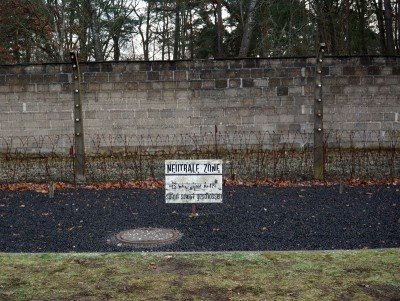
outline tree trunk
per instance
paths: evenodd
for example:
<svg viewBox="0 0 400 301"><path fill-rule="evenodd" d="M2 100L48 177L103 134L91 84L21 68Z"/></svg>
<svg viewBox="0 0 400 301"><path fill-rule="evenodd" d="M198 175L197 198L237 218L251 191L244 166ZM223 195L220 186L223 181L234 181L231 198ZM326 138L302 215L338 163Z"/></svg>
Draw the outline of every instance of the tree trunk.
<svg viewBox="0 0 400 301"><path fill-rule="evenodd" d="M28 43L26 47L26 51L25 56L26 57L25 62L30 63L32 58L32 44L30 43ZM29 38L28 36L27 38Z"/></svg>
<svg viewBox="0 0 400 301"><path fill-rule="evenodd" d="M142 41L143 56L143 60L147 61L148 60L149 60L148 46L147 42L145 38L145 36L141 28L141 24L138 29L140 37L141 37Z"/></svg>
<svg viewBox="0 0 400 301"><path fill-rule="evenodd" d="M366 21L366 5L365 0L360 0L360 3L358 0L357 2L359 5L360 33L361 40L360 47L360 51L363 55L367 55L368 54L368 50L367 48L365 35Z"/></svg>
<svg viewBox="0 0 400 301"><path fill-rule="evenodd" d="M345 14L345 21L344 19L345 25L345 43L346 53L347 55L351 55L350 30L350 0L346 0L346 4L345 9L346 9Z"/></svg>
<svg viewBox="0 0 400 301"><path fill-rule="evenodd" d="M400 55L400 0L397 0L397 31L397 54Z"/></svg>
<svg viewBox="0 0 400 301"><path fill-rule="evenodd" d="M190 9L189 13L189 17L190 35L190 59L194 60L194 42L193 25L193 17L192 10Z"/></svg>
<svg viewBox="0 0 400 301"><path fill-rule="evenodd" d="M184 1L181 7L181 25L180 44L180 57L181 59L185 59L186 57L186 47L187 33L186 29L187 19L186 6Z"/></svg>
<svg viewBox="0 0 400 301"><path fill-rule="evenodd" d="M102 53L102 50L100 36L100 26L96 11L96 7L92 5L92 30L94 46L94 51L95 61L100 62L104 60Z"/></svg>
<svg viewBox="0 0 400 301"><path fill-rule="evenodd" d="M52 2L47 2L47 9L51 19L54 33L54 51L57 56L57 60L61 62L64 61L64 45L65 25L64 21L65 11L65 6L64 1L61 1L61 5L58 0Z"/></svg>
<svg viewBox="0 0 400 301"><path fill-rule="evenodd" d="M93 25L93 33L94 47L94 51L95 61L99 62L103 61L102 49L101 45L100 36L100 29L97 21L95 21L95 22Z"/></svg>
<svg viewBox="0 0 400 301"><path fill-rule="evenodd" d="M317 2L315 4L315 9L317 17L316 18L316 23L317 39L316 44L319 45L319 43L324 42L328 42L325 38L325 31L324 20L325 16L323 14L323 6L321 3ZM330 51L330 43L328 43L328 51Z"/></svg>
<svg viewBox="0 0 400 301"><path fill-rule="evenodd" d="M329 13L329 23L328 21L329 27L329 35L330 43L331 49L330 47L330 52L332 55L336 55L338 54L337 51L336 39L335 28L335 22L333 14L334 14L332 10L333 10L333 7L329 7L328 9Z"/></svg>
<svg viewBox="0 0 400 301"><path fill-rule="evenodd" d="M218 57L220 58L224 57L223 46L223 35L224 31L223 24L222 15L222 11L221 0L218 0L217 3L217 27L217 41L218 53Z"/></svg>
<svg viewBox="0 0 400 301"><path fill-rule="evenodd" d="M151 8L150 5L151 5L149 0L148 3L146 17L146 26L145 37L143 41L144 55L144 60L147 61L149 60L149 56L150 30L150 12Z"/></svg>
<svg viewBox="0 0 400 301"><path fill-rule="evenodd" d="M169 24L170 20L168 16L167 15L166 22L166 31L167 29L166 36L166 40L167 54L168 60L171 60L171 50L170 39L171 41L170 36L171 34L169 30Z"/></svg>
<svg viewBox="0 0 400 301"><path fill-rule="evenodd" d="M66 47L65 43L66 39L66 17L65 13L66 9L66 6L63 0L62 3L62 7L60 13L61 17L61 21L60 38L60 49L59 54L62 61L63 63L68 55L68 51L67 53L65 53Z"/></svg>
<svg viewBox="0 0 400 301"><path fill-rule="evenodd" d="M88 30L93 27L91 25L92 16L91 18L92 12L91 6L88 0L81 4L80 9L78 12L79 24L79 32L78 36L79 44L80 56L80 60L88 61L89 57L88 36ZM75 22L74 18L70 15L69 24L70 28L74 27ZM79 6L75 3L77 11ZM73 36L70 35L71 41Z"/></svg>
<svg viewBox="0 0 400 301"><path fill-rule="evenodd" d="M263 57L267 57L269 56L268 49L268 26L266 21L263 21L261 25L261 54Z"/></svg>
<svg viewBox="0 0 400 301"><path fill-rule="evenodd" d="M385 37L384 18L383 14L382 5L383 5L382 0L378 0L378 4L375 0L373 2L373 4L375 8L375 12L377 19L378 23L379 37L380 41L381 49L382 54L386 54L387 52L386 42Z"/></svg>
<svg viewBox="0 0 400 301"><path fill-rule="evenodd" d="M175 13L175 28L174 41L174 45L173 60L176 60L180 58L179 48L180 34L180 2L178 1L176 2Z"/></svg>
<svg viewBox="0 0 400 301"><path fill-rule="evenodd" d="M254 18L255 12L256 0L250 0L248 11L246 23L245 25L243 34L240 48L239 53L239 57L245 57L247 56L249 51L251 38L254 24Z"/></svg>
<svg viewBox="0 0 400 301"><path fill-rule="evenodd" d="M164 39L165 39L163 42L166 48L166 52L167 60L171 60L171 53L170 36L169 25L170 19L168 13L165 18L165 30Z"/></svg>
<svg viewBox="0 0 400 301"><path fill-rule="evenodd" d="M161 41L161 55L162 53L161 60L163 61L165 60L165 56L166 38L166 29L167 31L166 22L166 14L165 9L163 6L162 15L162 24Z"/></svg>
<svg viewBox="0 0 400 301"><path fill-rule="evenodd" d="M120 52L119 41L119 37L117 36L113 36L112 39L113 39L114 49L113 48L114 56L114 61L119 61L120 59Z"/></svg>
<svg viewBox="0 0 400 301"><path fill-rule="evenodd" d="M138 20L138 27L137 25L139 35L140 35L142 43L143 57L144 60L149 60L148 46L148 42L146 39L147 33L148 32L144 33L142 29L143 21L143 17L134 7L133 11L135 14ZM148 29L148 27L146 25L146 32ZM147 10L149 9L149 5L148 3ZM147 25L147 20L146 23Z"/></svg>
<svg viewBox="0 0 400 301"><path fill-rule="evenodd" d="M396 54L395 53L395 48L393 36L393 21L392 17L393 11L392 9L390 0L384 0L384 12L385 24L386 38L387 50L387 54L392 55Z"/></svg>
<svg viewBox="0 0 400 301"><path fill-rule="evenodd" d="M136 60L135 48L134 39L133 37L131 41L132 45L132 60Z"/></svg>

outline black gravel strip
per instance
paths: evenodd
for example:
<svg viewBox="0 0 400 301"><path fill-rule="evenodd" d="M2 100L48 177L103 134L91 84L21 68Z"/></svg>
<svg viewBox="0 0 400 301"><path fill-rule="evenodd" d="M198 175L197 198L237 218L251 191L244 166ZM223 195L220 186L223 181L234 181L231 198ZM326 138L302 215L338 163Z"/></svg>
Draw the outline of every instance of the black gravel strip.
<svg viewBox="0 0 400 301"><path fill-rule="evenodd" d="M259 187L224 187L224 204L208 204L198 205L199 216L190 219L191 205L164 204L164 190L117 189L113 190L57 190L53 199L49 199L48 195L34 192L10 192L0 191L0 252L72 252L149 251L206 251L257 250L312 250L378 248L400 248L400 191L398 186L345 187L344 192L339 195L339 186L327 187L281 188ZM180 231L183 235L177 242L159 247L147 249L115 244L114 236L120 231L141 227L173 228Z"/></svg>

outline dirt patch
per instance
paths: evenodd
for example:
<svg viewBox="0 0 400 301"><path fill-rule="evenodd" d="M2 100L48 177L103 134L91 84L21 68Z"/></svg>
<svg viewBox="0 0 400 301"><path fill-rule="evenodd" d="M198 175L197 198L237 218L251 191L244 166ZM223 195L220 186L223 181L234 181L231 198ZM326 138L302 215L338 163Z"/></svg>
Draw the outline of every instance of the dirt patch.
<svg viewBox="0 0 400 301"><path fill-rule="evenodd" d="M293 261L286 259L277 258L274 256L268 253L266 253L262 255L265 259L269 260L274 266L280 269L286 269L290 268L293 264Z"/></svg>
<svg viewBox="0 0 400 301"><path fill-rule="evenodd" d="M244 285L238 285L240 286L236 286L232 291L237 294L243 295L246 294L250 294L256 296L260 295L260 294L264 293L264 289L263 289L260 287Z"/></svg>
<svg viewBox="0 0 400 301"><path fill-rule="evenodd" d="M371 295L374 299L382 301L399 301L400 299L400 287L392 285L384 284L379 285L373 284L375 285L364 285L363 287L363 291L369 295Z"/></svg>
<svg viewBox="0 0 400 301"><path fill-rule="evenodd" d="M83 292L82 293L78 293L69 297L58 299L61 301L68 301L72 300L79 301L94 301L99 300L98 297L93 296L88 294L89 293Z"/></svg>
<svg viewBox="0 0 400 301"><path fill-rule="evenodd" d="M62 266L57 268L56 268L49 271L48 273L49 275L53 275L58 273L62 273L66 271L67 270L67 266ZM39 268L37 272L41 272L39 270Z"/></svg>
<svg viewBox="0 0 400 301"><path fill-rule="evenodd" d="M234 266L234 263L232 261L225 259L213 259L212 261L212 265L215 266L221 266L221 265L226 267L229 266Z"/></svg>
<svg viewBox="0 0 400 301"><path fill-rule="evenodd" d="M400 301L400 287L395 286L386 284L376 285L378 284L363 284L361 285L353 286L348 288L344 291L339 294L335 300L338 301L349 301L354 300L356 293L361 291L366 294L370 296L375 300L384 301Z"/></svg>
<svg viewBox="0 0 400 301"><path fill-rule="evenodd" d="M71 260L70 263L77 264L83 267L88 268L96 268L100 267L100 265L97 261L89 259L75 258Z"/></svg>
<svg viewBox="0 0 400 301"><path fill-rule="evenodd" d="M288 289L283 289L279 287L276 287L273 292L277 296L282 297L286 299L287 298L292 299L290 298L298 299L299 295L300 297L300 293L299 291L295 291Z"/></svg>
<svg viewBox="0 0 400 301"><path fill-rule="evenodd" d="M366 267L356 267L352 268L347 268L343 270L347 273L354 273L358 274L369 273L370 271L370 269Z"/></svg>
<svg viewBox="0 0 400 301"><path fill-rule="evenodd" d="M18 277L12 277L7 285L8 287L17 288L17 287L29 285L29 283L23 279Z"/></svg>
<svg viewBox="0 0 400 301"><path fill-rule="evenodd" d="M333 299L336 301L349 301L354 300L354 294L350 292L346 291L347 292L343 292L338 295L337 298Z"/></svg>
<svg viewBox="0 0 400 301"><path fill-rule="evenodd" d="M202 300L215 301L228 301L231 299L228 297L229 291L228 293L225 289L215 286L203 286L194 289L190 289L185 291L190 297L184 300L186 301L190 301L195 300L199 298Z"/></svg>
<svg viewBox="0 0 400 301"><path fill-rule="evenodd" d="M4 292L0 292L0 300L8 301L15 300L14 293L13 291L6 291ZM37 300L40 301L42 300Z"/></svg>
<svg viewBox="0 0 400 301"><path fill-rule="evenodd" d="M151 284L147 283L121 283L116 286L115 289L118 293L129 294L137 293L149 290L150 288L151 290Z"/></svg>
<svg viewBox="0 0 400 301"><path fill-rule="evenodd" d="M187 276L199 274L198 268L196 264L189 261L176 259L175 258L171 258L153 267L157 272L162 273L171 273L183 276Z"/></svg>
<svg viewBox="0 0 400 301"><path fill-rule="evenodd" d="M114 298L110 293L106 292L102 292L101 295L93 296L86 292L81 292L72 295L68 297L56 297L56 296L48 298L39 298L29 299L29 301L72 301L70 300L79 301L105 301L114 300ZM14 299L1 299L2 295L0 293L0 300L16 300Z"/></svg>

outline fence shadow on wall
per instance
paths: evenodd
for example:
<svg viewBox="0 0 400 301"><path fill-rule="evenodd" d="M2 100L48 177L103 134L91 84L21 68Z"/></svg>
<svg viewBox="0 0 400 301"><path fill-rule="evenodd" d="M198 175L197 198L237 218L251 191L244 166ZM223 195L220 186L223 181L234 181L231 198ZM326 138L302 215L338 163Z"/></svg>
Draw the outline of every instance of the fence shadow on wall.
<svg viewBox="0 0 400 301"><path fill-rule="evenodd" d="M308 180L313 178L313 134L304 132L284 133L255 131L230 133L214 132L201 135L189 134L159 136L134 136L101 134L86 136L86 182L145 180L149 178L164 179L164 159L204 159L219 158L223 159L224 176L231 179L267 179ZM324 139L325 167L325 179L336 181L355 178L368 179L388 179L400 177L400 131L331 131L325 133ZM0 183L29 182L74 182L74 135L66 135L30 137L0 137L1 161Z"/></svg>

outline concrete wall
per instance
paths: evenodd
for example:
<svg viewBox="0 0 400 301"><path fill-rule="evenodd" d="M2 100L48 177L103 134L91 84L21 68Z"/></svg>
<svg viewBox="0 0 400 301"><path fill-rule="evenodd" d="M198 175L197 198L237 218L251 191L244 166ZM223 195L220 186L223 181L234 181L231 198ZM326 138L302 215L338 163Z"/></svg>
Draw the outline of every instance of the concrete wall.
<svg viewBox="0 0 400 301"><path fill-rule="evenodd" d="M216 60L179 61L175 62L110 62L81 64L85 134L90 137L100 134L122 137L126 135L131 137L179 134L204 135L213 133L217 124L219 133L233 133L239 131L283 132L287 133L312 132L313 117L315 58L275 58L270 59ZM378 131L383 140L389 131L400 130L400 57L326 57L323 63L324 127L329 131ZM11 136L37 136L73 135L73 82L71 64L0 66L0 136L3 140ZM71 143L64 136L57 145L65 148ZM87 148L93 147L87 142Z"/></svg>

